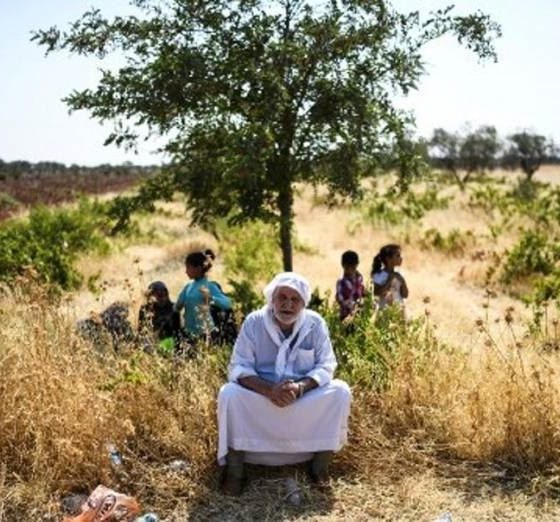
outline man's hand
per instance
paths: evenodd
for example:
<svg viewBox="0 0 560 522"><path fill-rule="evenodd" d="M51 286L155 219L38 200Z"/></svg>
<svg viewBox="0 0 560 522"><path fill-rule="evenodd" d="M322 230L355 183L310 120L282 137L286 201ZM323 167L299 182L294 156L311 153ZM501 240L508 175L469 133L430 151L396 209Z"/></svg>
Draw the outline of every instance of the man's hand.
<svg viewBox="0 0 560 522"><path fill-rule="evenodd" d="M275 384L269 392L268 398L277 406L280 407L285 407L293 403L297 398L299 389L299 385L291 380Z"/></svg>

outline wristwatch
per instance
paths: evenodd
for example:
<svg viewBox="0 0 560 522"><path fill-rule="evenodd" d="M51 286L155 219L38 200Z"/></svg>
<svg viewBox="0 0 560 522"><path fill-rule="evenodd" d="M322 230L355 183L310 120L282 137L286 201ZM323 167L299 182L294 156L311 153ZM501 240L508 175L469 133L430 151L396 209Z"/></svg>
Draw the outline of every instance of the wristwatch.
<svg viewBox="0 0 560 522"><path fill-rule="evenodd" d="M302 382L298 382L298 398L300 398L304 395L305 389L305 384Z"/></svg>

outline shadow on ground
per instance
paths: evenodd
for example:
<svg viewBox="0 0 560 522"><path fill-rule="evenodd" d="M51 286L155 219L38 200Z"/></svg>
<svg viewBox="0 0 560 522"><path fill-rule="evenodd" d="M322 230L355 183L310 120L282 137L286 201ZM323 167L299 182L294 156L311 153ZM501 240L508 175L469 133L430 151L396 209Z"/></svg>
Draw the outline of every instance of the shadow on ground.
<svg viewBox="0 0 560 522"><path fill-rule="evenodd" d="M306 472L306 466L302 464L297 466L269 467L247 465L247 479L243 493L240 497L229 497L222 494L219 489L218 479L214 478L208 486L210 490L199 499L195 499L185 520L196 522L218 521L223 522L243 521L276 522L300 518L307 518L315 515L328 514L332 507L333 501L332 491L329 485L318 486L309 482ZM289 477L295 479L301 500L299 505L292 505L288 497L289 490L286 482Z"/></svg>

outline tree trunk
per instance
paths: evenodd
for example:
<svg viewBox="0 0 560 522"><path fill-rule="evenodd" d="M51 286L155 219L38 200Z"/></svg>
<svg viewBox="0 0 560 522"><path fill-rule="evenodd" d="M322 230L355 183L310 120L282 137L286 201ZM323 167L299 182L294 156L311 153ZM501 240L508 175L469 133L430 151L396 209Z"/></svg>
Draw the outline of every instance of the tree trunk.
<svg viewBox="0 0 560 522"><path fill-rule="evenodd" d="M465 189L465 182L461 176L455 168L454 167L451 171L456 180L461 191L464 191Z"/></svg>
<svg viewBox="0 0 560 522"><path fill-rule="evenodd" d="M539 169L541 161L535 160L531 161L531 160L526 158L522 158L520 162L521 167L523 171L526 175L528 182L532 182L533 174Z"/></svg>
<svg viewBox="0 0 560 522"><path fill-rule="evenodd" d="M278 206L280 213L280 225L279 229L280 235L280 244L282 252L283 264L284 271L292 271L293 269L292 249L293 207L293 190L290 182L287 181L279 192L278 199Z"/></svg>

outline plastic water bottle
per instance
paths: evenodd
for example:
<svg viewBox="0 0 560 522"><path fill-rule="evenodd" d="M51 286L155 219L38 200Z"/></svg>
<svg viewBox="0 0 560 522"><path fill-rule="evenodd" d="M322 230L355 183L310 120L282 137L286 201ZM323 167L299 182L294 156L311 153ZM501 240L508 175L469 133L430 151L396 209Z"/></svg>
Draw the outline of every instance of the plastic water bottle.
<svg viewBox="0 0 560 522"><path fill-rule="evenodd" d="M286 500L293 506L299 506L301 503L301 497L300 490L295 479L291 477L286 479L285 484L286 495L285 496Z"/></svg>
<svg viewBox="0 0 560 522"><path fill-rule="evenodd" d="M106 447L109 454L109 457L113 466L118 467L120 467L123 463L122 457L120 453L117 448L113 444L109 443Z"/></svg>
<svg viewBox="0 0 560 522"><path fill-rule="evenodd" d="M189 464L184 460L180 459L175 459L168 464L167 467L168 470L177 473L183 473L187 472L189 468Z"/></svg>
<svg viewBox="0 0 560 522"><path fill-rule="evenodd" d="M134 522L159 522L160 520L158 516L154 513L146 513L140 517L136 518Z"/></svg>

